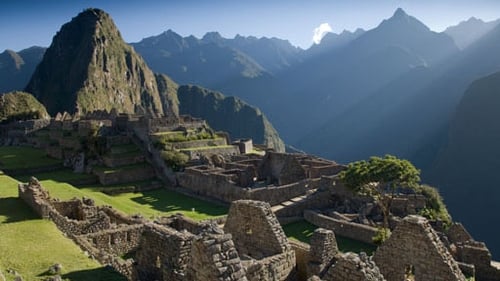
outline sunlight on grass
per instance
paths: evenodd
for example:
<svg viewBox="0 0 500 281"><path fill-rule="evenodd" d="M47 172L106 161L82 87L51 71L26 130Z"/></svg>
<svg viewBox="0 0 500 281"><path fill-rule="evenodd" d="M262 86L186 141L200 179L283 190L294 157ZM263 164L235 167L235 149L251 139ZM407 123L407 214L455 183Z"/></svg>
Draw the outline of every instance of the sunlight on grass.
<svg viewBox="0 0 500 281"><path fill-rule="evenodd" d="M167 216L176 213L181 213L195 220L200 220L222 216L228 213L227 207L218 205L184 195L176 192L163 189L135 193L133 192L122 193L115 195L110 195L100 192L103 188L96 185L85 186L77 188L68 183L64 182L72 178L74 174L69 170L46 173L35 175L40 181L43 187L49 191L51 197L67 200L74 198L88 197L93 199L97 205L109 205L118 210L130 215L135 214L140 214L147 218L152 218L160 216ZM17 177L21 181L25 182L29 180L29 176ZM112 188L120 188L120 185L116 185ZM123 184L124 187L130 184Z"/></svg>
<svg viewBox="0 0 500 281"><path fill-rule="evenodd" d="M0 175L0 267L7 280L13 280L14 276L6 273L6 269L13 269L20 273L25 280L44 280L46 272L51 265L58 263L63 264L63 278L80 281L87 280L106 280L110 281L117 280L126 280L121 276L85 256L78 246L71 240L63 235L51 221L39 219L35 213L18 197L16 180L5 175Z"/></svg>

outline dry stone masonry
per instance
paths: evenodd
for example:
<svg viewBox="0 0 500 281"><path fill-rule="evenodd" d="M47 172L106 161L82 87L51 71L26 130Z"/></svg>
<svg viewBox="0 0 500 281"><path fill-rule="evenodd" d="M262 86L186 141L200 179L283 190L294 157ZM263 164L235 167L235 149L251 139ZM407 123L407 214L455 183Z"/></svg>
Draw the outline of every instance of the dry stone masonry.
<svg viewBox="0 0 500 281"><path fill-rule="evenodd" d="M436 280L449 281L465 281L465 277L460 270L460 268L429 223L426 219L418 216L407 216L395 229L389 239L380 246L374 255L374 260L382 273L388 281L397 281L404 280L409 275L414 275L414 281Z"/></svg>

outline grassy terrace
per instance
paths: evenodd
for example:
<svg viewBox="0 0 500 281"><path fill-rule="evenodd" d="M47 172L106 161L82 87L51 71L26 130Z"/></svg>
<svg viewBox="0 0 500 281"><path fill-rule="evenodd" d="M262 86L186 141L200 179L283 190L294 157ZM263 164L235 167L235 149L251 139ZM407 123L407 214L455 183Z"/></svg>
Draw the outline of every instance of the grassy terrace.
<svg viewBox="0 0 500 281"><path fill-rule="evenodd" d="M77 188L67 183L67 181L76 175L69 171L60 171L56 173L46 173L34 175L40 180L43 187L48 190L51 196L63 200L85 197L93 198L98 205L108 205L127 214L140 214L147 218L170 215L176 213L181 213L196 220L201 220L221 216L227 214L227 207L217 205L197 199L172 191L161 189L135 193L131 192L114 195L108 195L100 191L104 189L101 185L84 186ZM116 185L110 188L123 188L134 183ZM17 177L21 182L26 182L30 176Z"/></svg>
<svg viewBox="0 0 500 281"><path fill-rule="evenodd" d="M0 170L5 169L19 169L34 168L48 166L61 163L61 160L50 158L46 156L44 151L42 150L29 147L0 147Z"/></svg>
<svg viewBox="0 0 500 281"><path fill-rule="evenodd" d="M63 267L62 278L77 281L90 281L94 280L101 281L127 280L126 279L85 256L79 247L61 233L51 221L39 219L23 201L17 197L17 181L0 173L0 269L8 281L14 280L14 275L6 273L6 269L13 269L20 273L25 280L42 280L46 278L48 268L55 263L61 263Z"/></svg>
<svg viewBox="0 0 500 281"><path fill-rule="evenodd" d="M287 236L288 237L302 242L309 243L310 238L317 227L311 224L306 221L300 221L285 225L283 228ZM336 238L339 249L342 252L353 252L357 253L361 252L365 252L370 255L376 250L375 246L364 243L340 236L336 235Z"/></svg>

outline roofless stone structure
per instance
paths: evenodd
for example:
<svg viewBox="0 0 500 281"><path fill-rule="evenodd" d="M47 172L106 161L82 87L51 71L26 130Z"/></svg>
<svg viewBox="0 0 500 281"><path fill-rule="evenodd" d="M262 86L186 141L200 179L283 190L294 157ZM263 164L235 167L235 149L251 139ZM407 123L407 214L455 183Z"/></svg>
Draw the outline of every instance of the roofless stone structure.
<svg viewBox="0 0 500 281"><path fill-rule="evenodd" d="M414 281L438 280L443 281L465 281L466 279L458 265L440 239L429 223L426 218L411 215L405 218L395 229L389 239L380 246L374 255L374 260L387 281L399 281L403 280L410 275L414 275Z"/></svg>

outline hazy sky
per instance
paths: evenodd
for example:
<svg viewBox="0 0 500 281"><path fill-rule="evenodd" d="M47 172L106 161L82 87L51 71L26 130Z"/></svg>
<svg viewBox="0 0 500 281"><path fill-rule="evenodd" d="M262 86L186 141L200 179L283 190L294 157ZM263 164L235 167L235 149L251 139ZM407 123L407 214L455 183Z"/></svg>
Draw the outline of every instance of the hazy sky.
<svg viewBox="0 0 500 281"><path fill-rule="evenodd" d="M61 25L68 21L84 9L90 7L100 8L111 14L126 42L136 42L145 37L159 34L164 31L171 29L184 36L192 34L199 37L210 31L219 31L223 36L233 38L236 34L284 38L303 48L308 48L313 42L314 31L322 24L323 30L328 30L328 26L337 33L345 29L353 30L359 27L366 29L374 28L384 19L390 17L397 8L401 7L409 14L415 16L435 31L442 31L448 26L453 25L472 16L486 20L500 19L500 1L496 0L274 0L164 0L160 1L146 0L140 1L110 0L0 0L0 50L9 49L17 51L33 45L48 46Z"/></svg>

